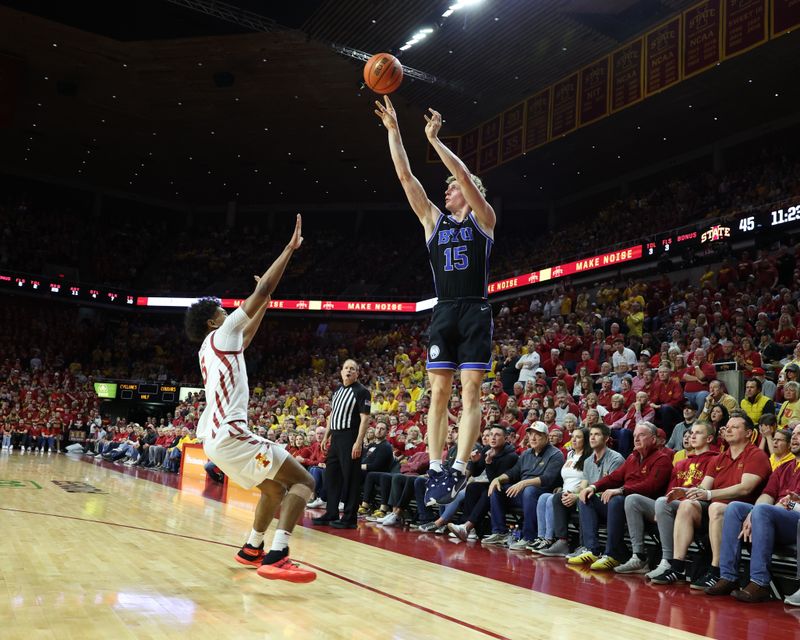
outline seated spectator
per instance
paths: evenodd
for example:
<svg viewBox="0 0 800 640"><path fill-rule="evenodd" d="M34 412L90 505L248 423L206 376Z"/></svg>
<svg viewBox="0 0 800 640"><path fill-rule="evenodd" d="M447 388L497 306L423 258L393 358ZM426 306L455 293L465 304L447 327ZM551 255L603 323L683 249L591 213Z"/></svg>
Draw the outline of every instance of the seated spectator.
<svg viewBox="0 0 800 640"><path fill-rule="evenodd" d="M684 396L690 401L694 403L698 410L702 412L705 405L705 400L709 393L709 381L716 379L716 371L713 364L709 363L706 359L706 352L702 349L696 349L693 353L691 364L685 368L681 380L684 385Z"/></svg>
<svg viewBox="0 0 800 640"><path fill-rule="evenodd" d="M717 433L715 444L713 448L720 450L724 449L727 445L724 437L724 433L727 426L730 414L725 406L721 404L716 404L711 407L708 418L705 421L713 427ZM756 437L757 433L754 432L751 436Z"/></svg>
<svg viewBox="0 0 800 640"><path fill-rule="evenodd" d="M571 414L577 417L580 415L580 409L575 403L571 401L571 396L566 391L562 391L556 395L555 418L555 422L558 424L562 424L564 419L567 414Z"/></svg>
<svg viewBox="0 0 800 640"><path fill-rule="evenodd" d="M583 469L585 478L582 484L595 483L605 476L619 468L624 462L624 458L617 452L607 447L610 436L610 430L606 425L599 423L588 429L591 454L584 462ZM577 491L573 492L561 492L560 497L556 493L551 503L553 510L553 534L555 539L552 545L535 550L538 554L546 556L581 556L589 550L581 543L574 553L570 554L568 540L568 525L570 514L578 509L578 496L584 487Z"/></svg>
<svg viewBox="0 0 800 640"><path fill-rule="evenodd" d="M399 473L389 475L389 483L381 483L381 489L383 502L380 507L380 511L385 512L385 516L379 517L376 521L385 527L392 526L403 526L403 511L409 504L415 494L414 490L415 480L428 472L430 460L427 450L422 451L416 451L401 463Z"/></svg>
<svg viewBox="0 0 800 640"><path fill-rule="evenodd" d="M781 466L789 462L794 461L795 456L790 447L793 430L787 429L777 430L771 437L772 449L769 459L771 468L773 473ZM769 439L765 435L764 440Z"/></svg>
<svg viewBox="0 0 800 640"><path fill-rule="evenodd" d="M754 425L745 412L736 409L731 415L723 433L728 447L706 469L706 475L698 486L686 492L676 511L672 527L668 523L670 512L658 512L659 530L667 533L671 527L673 534L673 557L670 561L670 567L650 579L653 584L665 584L682 583L685 579L686 555L696 533L704 530L707 525L712 554L711 565L706 573L693 581L691 586L695 589L705 589L713 586L719 578L719 556L724 514L730 500L740 499L745 502L754 502L771 471L767 455L750 441Z"/></svg>
<svg viewBox="0 0 800 640"><path fill-rule="evenodd" d="M683 420L675 425L666 446L676 451L680 449L683 441L684 434L689 432L696 419L697 413L696 407L690 402L684 401L682 412Z"/></svg>
<svg viewBox="0 0 800 640"><path fill-rule="evenodd" d="M753 377L747 381L745 387L745 396L741 402L741 407L748 415L754 423L758 423L762 414L775 414L775 405L773 401L762 394L762 383L757 377Z"/></svg>
<svg viewBox="0 0 800 640"><path fill-rule="evenodd" d="M669 568L669 561L672 557L672 546L673 533L669 527L674 521L674 515L680 499L689 488L695 487L702 481L708 465L717 458L718 453L710 448L715 436L713 428L706 423L698 422L692 425L691 429L687 434L689 438L688 456L678 462L672 468L671 476L666 489L666 496L660 496L655 499L642 495L628 495L625 500L625 513L632 544L633 554L629 561L614 570L619 573L647 573L650 578ZM660 534L662 542L662 559L656 569L648 573L647 559L644 544L644 536L647 525L657 522L660 532L663 523L664 532ZM671 517L665 518L658 514L669 511Z"/></svg>
<svg viewBox="0 0 800 640"><path fill-rule="evenodd" d="M620 394L614 393L611 397L611 403L607 413L603 417L603 421L606 425L610 426L625 416L627 409L624 405L624 397Z"/></svg>
<svg viewBox="0 0 800 640"><path fill-rule="evenodd" d="M565 462L561 469L561 482L554 492L542 494L537 502L537 517L538 535L528 549L535 552L551 547L555 541L553 499L561 500L564 493L577 495L585 485L584 462L592 453L589 443L589 431L585 429L575 429L571 435L570 449L566 456ZM550 444L557 447L551 437Z"/></svg>
<svg viewBox="0 0 800 640"><path fill-rule="evenodd" d="M220 483L224 483L224 473L210 460L204 465L204 469L207 475L212 481Z"/></svg>
<svg viewBox="0 0 800 640"><path fill-rule="evenodd" d="M361 464L361 470L363 478L362 502L357 515L367 515L372 509L372 502L376 487L380 486L383 503L387 504L391 486L390 470L394 462L392 446L387 439L386 425L379 422L376 431L376 442L362 451ZM387 516L388 510L378 509L373 513L373 517L377 518Z"/></svg>
<svg viewBox="0 0 800 640"><path fill-rule="evenodd" d="M633 389L632 384L632 380L631 375L627 374L622 377L619 394L623 396L623 405L626 409L635 402L636 393ZM642 390L650 393L651 388L646 385ZM648 378L652 378L652 373L648 373L645 377Z"/></svg>
<svg viewBox="0 0 800 640"><path fill-rule="evenodd" d="M759 603L771 600L769 567L775 545L795 544L800 520L800 506L798 496L800 489L800 424L791 435L791 450L795 463L785 464L773 473L755 504L736 501L731 502L725 512L721 535L720 568L720 578L704 590L707 595L731 595L739 601L747 603ZM738 571L741 542L751 542L749 581L745 588L739 588Z"/></svg>
<svg viewBox="0 0 800 640"><path fill-rule="evenodd" d="M649 397L646 391L639 391L636 396L636 401L623 416L610 425L612 436L615 441L614 448L627 458L633 449L634 441L633 435L635 426L643 422L650 422L653 420L655 413L649 403Z"/></svg>
<svg viewBox="0 0 800 640"><path fill-rule="evenodd" d="M777 430L777 417L773 414L766 413L761 415L757 423L758 429L758 433L753 443L757 445L770 456L774 451L774 446L773 437ZM794 421L792 422L790 428L793 428Z"/></svg>
<svg viewBox="0 0 800 640"><path fill-rule="evenodd" d="M655 419L656 424L662 428L670 435L676 423L680 421L682 408L684 404L683 392L680 383L674 375L671 367L667 362L659 366L656 380L649 396L652 408L656 411Z"/></svg>
<svg viewBox="0 0 800 640"><path fill-rule="evenodd" d="M587 552L568 559L569 564L589 564L592 570L609 570L620 565L629 555L624 543L625 521L625 499L632 494L640 494L653 499L663 494L669 480L672 468L671 457L657 447L657 428L651 422L643 421L635 427L633 436L635 451L628 456L623 465L610 474L589 485L580 492L579 500L580 529ZM602 552L598 537L599 524L602 520L606 523L607 539L604 552Z"/></svg>
<svg viewBox="0 0 800 640"><path fill-rule="evenodd" d="M548 442L548 427L542 422L537 422L528 427L527 432L530 438L530 448L521 455L514 467L494 479L488 487L492 527L492 534L482 540L482 544L491 545L507 545L512 549L526 549L536 537L537 526L536 509L539 497L544 493L552 492L560 478L560 470L564 461L562 453ZM511 507L521 507L523 512L523 527L520 539L509 544L508 528L506 522L506 510Z"/></svg>
<svg viewBox="0 0 800 640"><path fill-rule="evenodd" d="M761 384L760 393L770 399L774 401L777 388L775 383L765 377L766 373L763 368L754 368L752 372L752 378L758 380Z"/></svg>
<svg viewBox="0 0 800 640"><path fill-rule="evenodd" d="M315 487L312 499L307 505L308 508L325 508L327 504L327 498L324 485L324 473L327 451L322 448L322 444L325 434L325 427L319 426L314 430L314 440L306 451L299 451L294 457L306 468L315 480ZM378 432L382 430L382 438L385 439L387 424L378 421L375 428L377 442Z"/></svg>
<svg viewBox="0 0 800 640"><path fill-rule="evenodd" d="M783 389L784 399L777 414L778 428L786 428L791 421L800 419L800 383L793 381L785 383Z"/></svg>
<svg viewBox="0 0 800 640"><path fill-rule="evenodd" d="M784 387L789 382L800 382L800 365L798 362L792 361L785 366L779 377L776 389L776 393L774 398L776 402L783 402L784 398ZM796 350L796 351L800 350L800 344Z"/></svg>
<svg viewBox="0 0 800 640"><path fill-rule="evenodd" d="M709 393L706 397L700 414L697 420L706 421L710 420L710 410L715 405L723 405L729 413L739 408L737 400L731 395L725 392L724 384L720 380L714 379L709 384Z"/></svg>

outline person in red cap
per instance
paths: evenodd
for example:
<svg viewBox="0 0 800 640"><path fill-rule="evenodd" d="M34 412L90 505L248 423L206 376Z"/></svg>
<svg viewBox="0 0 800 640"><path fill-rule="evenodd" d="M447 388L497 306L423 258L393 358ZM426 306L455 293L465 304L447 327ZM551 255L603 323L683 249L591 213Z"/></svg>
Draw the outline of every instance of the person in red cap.
<svg viewBox="0 0 800 640"><path fill-rule="evenodd" d="M764 369L760 367L756 367L751 372L751 376L758 379L762 385L761 393L767 397L774 400L777 389L777 385L772 381L766 378L766 373Z"/></svg>

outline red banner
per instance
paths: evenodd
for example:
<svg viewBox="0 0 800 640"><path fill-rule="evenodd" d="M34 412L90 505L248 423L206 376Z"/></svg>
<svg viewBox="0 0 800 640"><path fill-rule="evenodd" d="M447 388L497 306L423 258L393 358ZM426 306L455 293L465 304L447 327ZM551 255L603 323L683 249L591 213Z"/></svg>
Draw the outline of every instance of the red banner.
<svg viewBox="0 0 800 640"><path fill-rule="evenodd" d="M461 138L460 136L441 136L440 141L457 155L460 155L459 147ZM428 144L427 149L427 162L434 163L441 161L436 151L432 145Z"/></svg>
<svg viewBox="0 0 800 640"><path fill-rule="evenodd" d="M679 16L646 34L645 40L646 58L645 62L646 76L646 94L650 95L658 92L678 82L681 78L680 51L681 21Z"/></svg>
<svg viewBox="0 0 800 640"><path fill-rule="evenodd" d="M764 43L767 39L767 0L725 0L723 56L727 58L746 52Z"/></svg>
<svg viewBox="0 0 800 640"><path fill-rule="evenodd" d="M583 125L608 115L609 101L609 56L586 67L581 71L580 94L580 124Z"/></svg>
<svg viewBox="0 0 800 640"><path fill-rule="evenodd" d="M553 93L552 106L550 114L550 130L552 139L575 130L577 124L578 74L576 73L557 83L553 87Z"/></svg>
<svg viewBox="0 0 800 640"><path fill-rule="evenodd" d="M771 37L783 34L800 25L800 0L772 0L771 23L770 33Z"/></svg>
<svg viewBox="0 0 800 640"><path fill-rule="evenodd" d="M627 248L557 266L490 283L488 287L489 294L524 287L559 278L603 268L642 258L642 244Z"/></svg>
<svg viewBox="0 0 800 640"><path fill-rule="evenodd" d="M478 147L478 139L479 131L477 128L468 132L461 136L461 154L465 156L477 153Z"/></svg>
<svg viewBox="0 0 800 640"><path fill-rule="evenodd" d="M481 133L480 142L481 146L484 146L490 143L498 141L500 136L500 126L501 118L500 116L496 116L480 126Z"/></svg>
<svg viewBox="0 0 800 640"><path fill-rule="evenodd" d="M19 91L22 83L24 66L23 60L6 55L0 54L0 128L10 126L13 122L17 104Z"/></svg>
<svg viewBox="0 0 800 640"><path fill-rule="evenodd" d="M683 13L683 75L688 78L714 65L721 60L721 35L720 0L706 0Z"/></svg>
<svg viewBox="0 0 800 640"><path fill-rule="evenodd" d="M615 112L643 100L643 39L640 38L613 53L612 58L611 103L611 111Z"/></svg>
<svg viewBox="0 0 800 640"><path fill-rule="evenodd" d="M525 149L530 150L540 146L548 142L549 138L549 130L548 126L549 120L550 99L551 89L548 87L531 98L527 100L526 107Z"/></svg>
<svg viewBox="0 0 800 640"><path fill-rule="evenodd" d="M477 169L478 173L483 173L495 167L499 164L499 141L495 141L490 144L482 147L478 156L478 160Z"/></svg>
<svg viewBox="0 0 800 640"><path fill-rule="evenodd" d="M524 126L525 104L526 103L522 102L509 109L504 112L503 117L502 131L504 136L513 131L520 129Z"/></svg>
<svg viewBox="0 0 800 640"><path fill-rule="evenodd" d="M523 133L522 129L518 129L503 136L501 147L501 162L505 162L518 156L523 153Z"/></svg>

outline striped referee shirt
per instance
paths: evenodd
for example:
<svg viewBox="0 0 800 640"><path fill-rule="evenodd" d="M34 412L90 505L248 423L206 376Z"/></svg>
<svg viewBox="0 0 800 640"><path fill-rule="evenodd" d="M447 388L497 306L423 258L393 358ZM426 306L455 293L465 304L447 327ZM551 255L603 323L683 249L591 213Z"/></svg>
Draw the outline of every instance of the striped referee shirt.
<svg viewBox="0 0 800 640"><path fill-rule="evenodd" d="M360 414L370 414L371 396L369 390L357 381L348 386L341 386L334 394L332 400L332 409L329 422L330 429L335 432L347 429L358 429L360 424Z"/></svg>

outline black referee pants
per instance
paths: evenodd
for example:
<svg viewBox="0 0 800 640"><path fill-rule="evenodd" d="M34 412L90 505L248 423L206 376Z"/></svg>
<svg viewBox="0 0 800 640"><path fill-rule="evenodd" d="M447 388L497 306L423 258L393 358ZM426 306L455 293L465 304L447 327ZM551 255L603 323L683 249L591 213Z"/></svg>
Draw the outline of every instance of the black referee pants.
<svg viewBox="0 0 800 640"><path fill-rule="evenodd" d="M344 502L344 509L341 519L346 522L357 523L357 511L361 486L361 459L352 459L352 448L358 435L358 429L350 429L331 431L331 442L326 461L325 476L325 484L328 490L326 517L331 518L339 518L338 506L340 501Z"/></svg>

